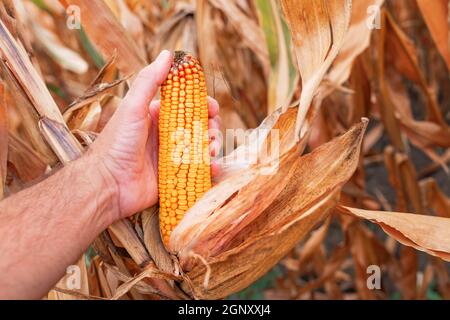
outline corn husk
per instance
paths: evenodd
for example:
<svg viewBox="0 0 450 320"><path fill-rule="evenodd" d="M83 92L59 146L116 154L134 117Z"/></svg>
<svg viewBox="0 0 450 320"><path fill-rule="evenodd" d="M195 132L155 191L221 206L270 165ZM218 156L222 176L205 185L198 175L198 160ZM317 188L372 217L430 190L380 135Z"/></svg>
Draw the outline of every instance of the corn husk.
<svg viewBox="0 0 450 320"><path fill-rule="evenodd" d="M264 274L317 225L324 220L338 202L340 189L356 168L360 150L360 145L368 120L364 120L344 135L302 157L295 146L280 159L280 170L270 176L258 176L252 179L237 191L228 190L241 175L231 177L212 189L208 194L191 209L171 237L170 248L174 250L185 278L183 288L191 293L193 297L202 299L221 298L246 287ZM295 130L295 121L291 121L291 125L284 130ZM295 118L295 113L289 111L285 116ZM229 197L218 198L217 194L227 194ZM256 171L262 169L257 167L252 169ZM287 120L281 117L280 122Z"/></svg>

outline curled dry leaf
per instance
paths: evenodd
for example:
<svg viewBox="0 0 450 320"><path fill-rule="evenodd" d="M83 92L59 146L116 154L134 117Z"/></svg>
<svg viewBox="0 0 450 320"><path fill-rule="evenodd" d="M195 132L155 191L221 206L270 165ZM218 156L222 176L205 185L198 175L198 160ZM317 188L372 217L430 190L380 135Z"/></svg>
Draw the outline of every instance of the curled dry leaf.
<svg viewBox="0 0 450 320"><path fill-rule="evenodd" d="M390 99L393 107L395 115L413 144L421 148L425 148L437 146L445 148L450 147L450 127L445 123L436 123L438 122L424 120L420 121L414 119L411 105L405 85L400 77L394 73L390 73L383 81L385 81L385 85L381 93L385 99Z"/></svg>
<svg viewBox="0 0 450 320"><path fill-rule="evenodd" d="M395 212L373 211L341 206L337 207L341 212L365 219L378 224L384 231L404 245L412 247L416 249L441 258L442 260L450 261L450 218Z"/></svg>
<svg viewBox="0 0 450 320"><path fill-rule="evenodd" d="M386 56L386 67L391 67L395 70L415 83L422 89L427 105L427 120L435 122L444 126L445 122L443 118L438 104L436 98L430 89L426 79L419 65L418 53L412 41L395 21L390 13L386 12L385 26L382 30L382 38L380 41L385 42L385 51L378 52L381 54ZM379 61L384 63L384 58Z"/></svg>
<svg viewBox="0 0 450 320"><path fill-rule="evenodd" d="M342 185L351 177L358 163L361 142L367 123L365 119L342 136L318 148L311 153L301 157L299 151L300 143L288 149L280 148L279 167L270 174L264 174L273 164L272 158L231 175L213 188L186 213L185 217L173 232L170 241L170 249L176 254L185 277L182 287L195 298L222 298L247 286L265 273L302 239L306 234L326 217L329 212L337 203ZM295 130L296 109L292 109L278 117L271 129L279 128L280 146L287 146L287 140L293 136L288 133ZM267 146L275 142L271 138L266 138Z"/></svg>
<svg viewBox="0 0 450 320"><path fill-rule="evenodd" d="M155 266L149 265L138 275L134 277L125 277L125 279L122 278L121 280L126 281L118 287L114 295L111 299L113 300L117 300L128 292L138 283L142 280L146 278L157 278L174 280L178 278L172 274L167 274L158 270ZM140 285L144 288L140 291L147 293L160 293L154 289L150 286L145 286L145 282ZM112 270L115 270L117 275L120 275L120 272L112 268Z"/></svg>
<svg viewBox="0 0 450 320"><path fill-rule="evenodd" d="M302 79L302 91L300 99L300 105L296 127L296 136L303 136L307 129L303 127L305 118L318 87L329 68L338 54L344 40L350 21L352 0L282 0L281 3L294 42L298 65Z"/></svg>
<svg viewBox="0 0 450 320"><path fill-rule="evenodd" d="M96 101L100 101L103 97L111 92L115 88L126 79L118 79L108 83L101 83L95 84L87 89L82 96L76 99L64 113L64 117L66 121L70 121L72 114L76 111Z"/></svg>
<svg viewBox="0 0 450 320"><path fill-rule="evenodd" d="M342 47L331 68L329 73L326 78L331 81L336 85L342 85L349 77L352 70L353 63L357 57L367 48L369 47L371 34L374 28L370 28L376 21L380 8L383 4L385 0L360 0L354 2L352 6L351 22L347 33L345 36Z"/></svg>

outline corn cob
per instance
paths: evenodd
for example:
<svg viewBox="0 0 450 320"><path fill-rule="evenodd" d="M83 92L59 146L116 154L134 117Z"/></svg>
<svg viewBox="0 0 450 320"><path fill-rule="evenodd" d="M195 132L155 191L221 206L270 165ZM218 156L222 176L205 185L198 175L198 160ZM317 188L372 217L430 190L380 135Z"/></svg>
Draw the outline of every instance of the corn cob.
<svg viewBox="0 0 450 320"><path fill-rule="evenodd" d="M166 80L161 87L161 105L159 119L159 166L158 171L159 179L160 217L160 228L163 241L167 245L171 232L181 220L186 212L211 186L210 162L208 130L208 111L206 85L203 71L198 61L186 52L176 51L173 64Z"/></svg>

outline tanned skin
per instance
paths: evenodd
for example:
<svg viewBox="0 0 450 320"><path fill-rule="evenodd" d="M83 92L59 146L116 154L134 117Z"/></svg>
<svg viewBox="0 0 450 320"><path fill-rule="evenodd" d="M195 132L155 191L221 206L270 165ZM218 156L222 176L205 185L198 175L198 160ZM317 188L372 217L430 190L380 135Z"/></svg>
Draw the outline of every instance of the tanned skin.
<svg viewBox="0 0 450 320"><path fill-rule="evenodd" d="M102 132L83 157L69 164L45 180L5 199L0 202L0 299L41 299L65 273L67 266L75 263L93 240L109 225L155 204L158 200L157 177L158 123L159 101L153 101L159 87L167 76L174 56L168 51L163 51L153 63L145 68L138 74L125 98ZM209 98L210 133L219 128L218 105L214 99ZM213 157L217 151L217 143L214 139L211 146ZM217 165L212 165L213 174L217 173Z"/></svg>

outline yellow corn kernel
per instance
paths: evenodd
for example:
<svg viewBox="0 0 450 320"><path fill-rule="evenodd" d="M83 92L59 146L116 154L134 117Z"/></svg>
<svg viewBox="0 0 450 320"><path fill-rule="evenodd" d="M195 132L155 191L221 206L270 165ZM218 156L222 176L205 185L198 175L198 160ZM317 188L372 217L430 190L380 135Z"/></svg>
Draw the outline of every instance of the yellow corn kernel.
<svg viewBox="0 0 450 320"><path fill-rule="evenodd" d="M168 76L161 88L161 106L159 118L159 137L160 141L159 158L160 228L164 243L167 244L171 233L183 217L185 213L211 186L210 162L208 140L208 114L206 84L203 70L198 61L189 54L177 51Z"/></svg>

